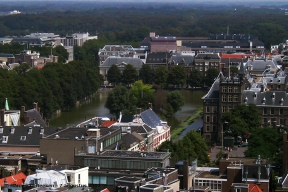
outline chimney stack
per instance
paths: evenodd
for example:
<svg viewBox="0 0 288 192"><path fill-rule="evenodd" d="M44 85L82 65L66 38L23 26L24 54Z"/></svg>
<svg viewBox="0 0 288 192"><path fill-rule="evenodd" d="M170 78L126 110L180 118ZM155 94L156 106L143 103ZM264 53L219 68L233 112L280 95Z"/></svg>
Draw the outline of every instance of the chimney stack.
<svg viewBox="0 0 288 192"><path fill-rule="evenodd" d="M33 104L34 110L35 108L38 112L38 103L34 102Z"/></svg>

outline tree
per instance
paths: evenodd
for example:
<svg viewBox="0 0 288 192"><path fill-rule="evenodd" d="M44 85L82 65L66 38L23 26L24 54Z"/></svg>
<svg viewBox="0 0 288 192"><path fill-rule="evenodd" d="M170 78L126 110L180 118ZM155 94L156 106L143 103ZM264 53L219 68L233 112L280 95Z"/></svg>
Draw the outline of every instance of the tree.
<svg viewBox="0 0 288 192"><path fill-rule="evenodd" d="M204 80L206 85L207 86L209 87L214 83L215 79L218 75L219 74L219 70L215 68L210 68L206 71L206 75Z"/></svg>
<svg viewBox="0 0 288 192"><path fill-rule="evenodd" d="M127 86L129 86L137 80L138 76L137 70L136 69L133 65L129 64L127 64L124 69L122 76L122 78L121 82Z"/></svg>
<svg viewBox="0 0 288 192"><path fill-rule="evenodd" d="M173 67L169 73L167 82L169 83L167 84L170 84L183 87L184 83L185 85L186 79L186 72L182 65L181 67L180 65Z"/></svg>
<svg viewBox="0 0 288 192"><path fill-rule="evenodd" d="M203 85L203 81L204 79L202 73L198 70L192 70L190 73L189 81L189 85L192 87L202 87Z"/></svg>
<svg viewBox="0 0 288 192"><path fill-rule="evenodd" d="M171 91L173 92L168 92L167 95L167 102L173 109L174 113L175 113L180 110L181 110L181 108L184 104L184 100L180 92L178 91Z"/></svg>
<svg viewBox="0 0 288 192"><path fill-rule="evenodd" d="M201 135L197 133L194 131L190 131L182 140L176 141L178 142L167 141L162 144L159 147L158 151L165 151L169 150L172 154L172 164L180 160L186 160L191 161L195 159L196 158L198 158L198 162L200 166L201 165L209 162L210 161L207 154L208 148L205 142L201 136Z"/></svg>
<svg viewBox="0 0 288 192"><path fill-rule="evenodd" d="M68 61L69 54L65 48L63 46L59 45L60 46L56 46L55 49L56 52L55 55L58 56L58 63L66 63L67 59Z"/></svg>
<svg viewBox="0 0 288 192"><path fill-rule="evenodd" d="M158 67L157 67L155 71L154 82L155 84L160 86L163 87L165 86L167 81L168 75L168 71L166 67L164 66L160 66Z"/></svg>
<svg viewBox="0 0 288 192"><path fill-rule="evenodd" d="M153 82L153 71L150 66L151 65L145 64L141 66L143 67L139 70L139 79L143 81L144 84L152 84Z"/></svg>
<svg viewBox="0 0 288 192"><path fill-rule="evenodd" d="M231 66L230 68L230 72L232 76L235 76L238 72L238 68L234 66Z"/></svg>
<svg viewBox="0 0 288 192"><path fill-rule="evenodd" d="M119 68L114 64L109 68L109 70L107 72L107 78L108 82L114 85L114 86L120 83L121 81L121 72Z"/></svg>
<svg viewBox="0 0 288 192"><path fill-rule="evenodd" d="M105 107L109 109L110 113L115 115L119 117L119 113L124 110L129 108L130 107L130 103L128 90L126 87L122 86L117 86L110 92L109 93L107 99L105 103Z"/></svg>
<svg viewBox="0 0 288 192"><path fill-rule="evenodd" d="M148 108L148 103L153 103L154 101L154 89L152 89L152 85L146 84L142 84L144 83L140 80L139 80L135 82L135 83L132 87L130 92L130 96L129 97L131 102L137 107L144 108L144 109Z"/></svg>
<svg viewBox="0 0 288 192"><path fill-rule="evenodd" d="M250 133L255 129L259 128L261 124L261 119L257 106L253 104L249 104L248 106L244 105L239 105L235 107L232 111L224 113L222 117L222 122L228 122L228 125L224 131L228 131L229 128L230 130L234 136L243 136L248 133Z"/></svg>

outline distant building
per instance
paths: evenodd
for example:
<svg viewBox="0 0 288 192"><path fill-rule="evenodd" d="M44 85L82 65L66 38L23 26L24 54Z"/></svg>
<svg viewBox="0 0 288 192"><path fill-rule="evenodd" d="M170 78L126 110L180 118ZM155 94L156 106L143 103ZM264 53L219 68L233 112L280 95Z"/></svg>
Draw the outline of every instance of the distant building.
<svg viewBox="0 0 288 192"><path fill-rule="evenodd" d="M98 36L90 36L88 32L86 33L75 33L71 35L69 35L65 37L61 37L56 39L56 45L71 46L77 45L78 46L83 46L84 43L88 40L94 39L98 39Z"/></svg>

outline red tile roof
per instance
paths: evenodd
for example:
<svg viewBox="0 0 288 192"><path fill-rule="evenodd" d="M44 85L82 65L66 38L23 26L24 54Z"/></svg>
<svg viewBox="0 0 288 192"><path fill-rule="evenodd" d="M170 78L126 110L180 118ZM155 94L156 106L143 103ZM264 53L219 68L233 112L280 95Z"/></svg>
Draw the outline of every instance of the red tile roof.
<svg viewBox="0 0 288 192"><path fill-rule="evenodd" d="M253 55L251 54L221 54L221 58L229 58L233 59L231 58L240 59L245 57L249 57Z"/></svg>
<svg viewBox="0 0 288 192"><path fill-rule="evenodd" d="M101 190L101 192L110 192L106 187L105 189Z"/></svg>
<svg viewBox="0 0 288 192"><path fill-rule="evenodd" d="M12 185L22 185L24 183L27 176L23 173L22 172L5 178L0 179L0 183L1 187L4 187L4 180L6 180L6 183Z"/></svg>
<svg viewBox="0 0 288 192"><path fill-rule="evenodd" d="M262 192L262 191L258 185L254 184L249 184L249 192Z"/></svg>
<svg viewBox="0 0 288 192"><path fill-rule="evenodd" d="M101 127L109 127L118 121L104 121L101 125Z"/></svg>

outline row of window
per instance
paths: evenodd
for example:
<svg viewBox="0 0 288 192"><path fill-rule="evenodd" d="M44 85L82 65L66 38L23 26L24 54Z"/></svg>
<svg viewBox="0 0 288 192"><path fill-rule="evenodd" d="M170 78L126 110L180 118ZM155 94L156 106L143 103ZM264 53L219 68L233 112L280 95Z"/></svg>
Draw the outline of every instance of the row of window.
<svg viewBox="0 0 288 192"><path fill-rule="evenodd" d="M88 184L101 184L114 185L114 179L115 179L114 177L104 176L89 176L88 179Z"/></svg>
<svg viewBox="0 0 288 192"><path fill-rule="evenodd" d="M199 62L195 63L196 66L200 65L201 66L205 64L206 66L210 65L211 66L217 66L220 64L216 62L211 62L207 63L203 62Z"/></svg>
<svg viewBox="0 0 288 192"><path fill-rule="evenodd" d="M121 140L121 133L120 133L116 135L112 137L111 137L108 139L103 141L104 148L105 148L115 143L120 140Z"/></svg>
<svg viewBox="0 0 288 192"><path fill-rule="evenodd" d="M239 87L235 86L234 88L234 92L233 89L233 87L231 86L226 87L228 86L222 86L222 92L224 93L228 92L229 93L234 93L232 92L237 93L239 92Z"/></svg>
<svg viewBox="0 0 288 192"><path fill-rule="evenodd" d="M9 136L2 136L2 143L7 143L8 141ZM25 141L26 140L26 136L20 136L20 141Z"/></svg>
<svg viewBox="0 0 288 192"><path fill-rule="evenodd" d="M124 160L120 159L116 160L110 159L84 159L84 166L95 167L106 168L110 168L129 169L145 169L149 167L162 167L161 163L160 162L152 161L138 160L132 161L134 160Z"/></svg>
<svg viewBox="0 0 288 192"><path fill-rule="evenodd" d="M32 127L28 128L27 132L28 134L32 134L33 129L31 128ZM10 129L10 133L13 134L15 133L15 128L13 127L11 128ZM44 134L44 128L41 128L39 132L41 133L39 134ZM3 133L4 129L3 127L0 127L0 133Z"/></svg>
<svg viewBox="0 0 288 192"><path fill-rule="evenodd" d="M222 102L228 102L226 101L231 102L238 102L238 95L228 95L228 98L227 95L222 95Z"/></svg>
<svg viewBox="0 0 288 192"><path fill-rule="evenodd" d="M209 123L210 122L217 123L217 116L212 116L212 119L210 116L206 116L206 122ZM212 120L212 121L211 122L211 120Z"/></svg>
<svg viewBox="0 0 288 192"><path fill-rule="evenodd" d="M206 125L206 132L216 132L216 130L217 132L216 125L214 125L212 126L212 130L210 130L210 125Z"/></svg>
<svg viewBox="0 0 288 192"><path fill-rule="evenodd" d="M212 106L211 109L213 110L210 110L210 106L207 106L206 109L206 113L211 113L209 112L216 113L217 113L217 106Z"/></svg>
<svg viewBox="0 0 288 192"><path fill-rule="evenodd" d="M283 115L284 113L284 109L282 108L278 109L272 108L263 108L263 114L266 115L268 114L273 115Z"/></svg>
<svg viewBox="0 0 288 192"><path fill-rule="evenodd" d="M269 119L267 118L263 118L263 123L264 125L268 125L269 124L274 126L275 125L286 125L286 120L284 119L279 119L279 122L278 119L274 118Z"/></svg>
<svg viewBox="0 0 288 192"><path fill-rule="evenodd" d="M203 187L201 186L209 186L209 190L212 191L221 191L222 187L222 181L210 180L201 180L195 179L195 184L194 182L195 186Z"/></svg>

